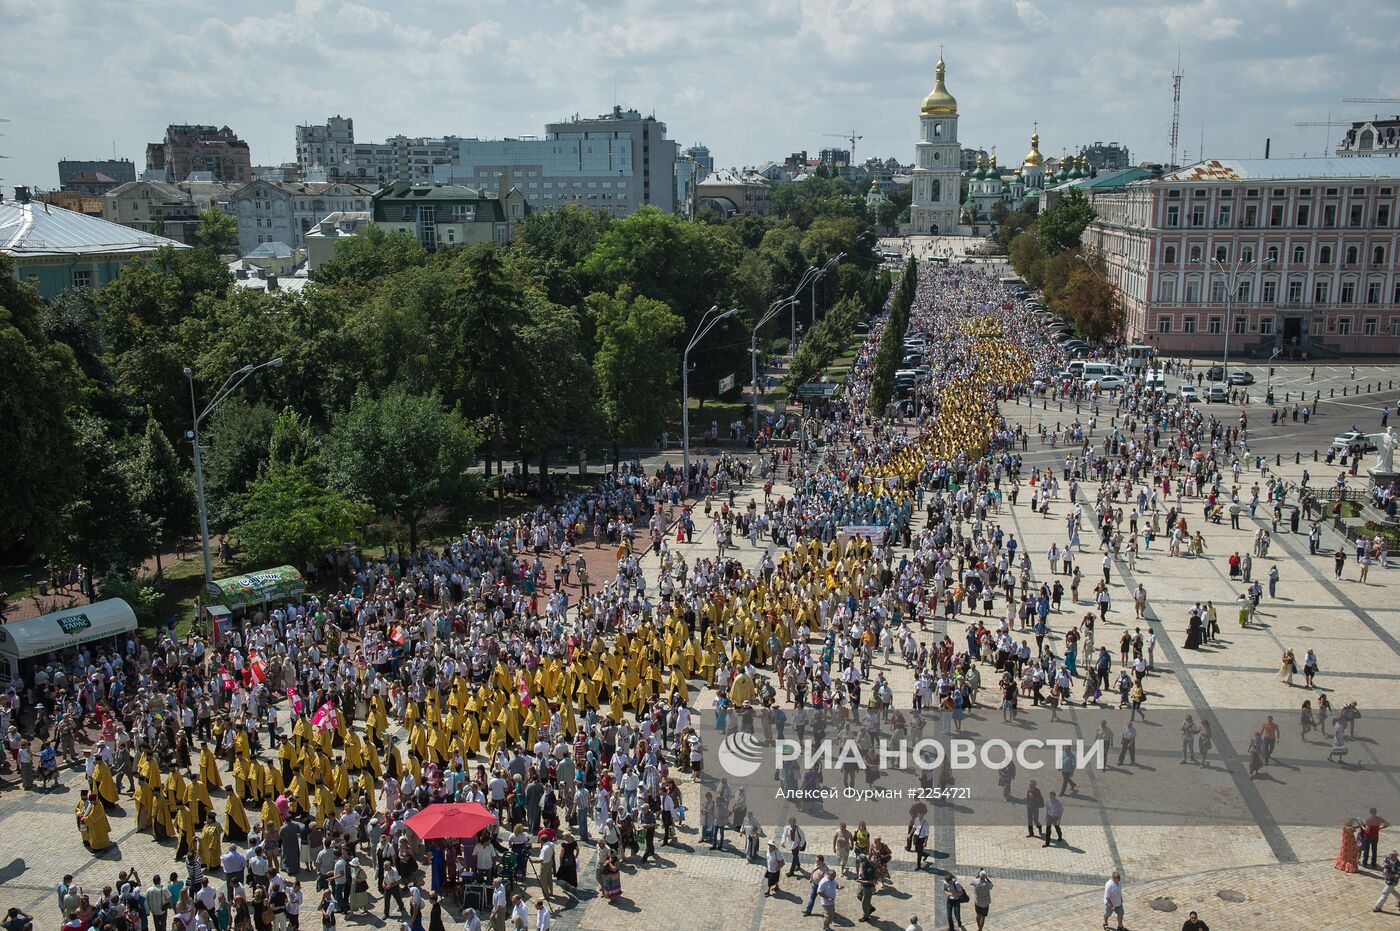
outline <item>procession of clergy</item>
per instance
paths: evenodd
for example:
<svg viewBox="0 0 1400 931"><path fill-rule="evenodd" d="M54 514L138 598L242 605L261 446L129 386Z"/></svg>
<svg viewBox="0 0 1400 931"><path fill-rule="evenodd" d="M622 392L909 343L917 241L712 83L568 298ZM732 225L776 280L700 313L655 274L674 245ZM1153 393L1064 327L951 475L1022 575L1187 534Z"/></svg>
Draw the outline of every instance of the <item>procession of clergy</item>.
<svg viewBox="0 0 1400 931"><path fill-rule="evenodd" d="M492 650L495 666L470 678L466 661L407 701L396 688L393 724L371 646L390 641L406 643L405 654L458 660L483 634L435 636L433 610L420 599L403 624L393 625L391 611L360 631L358 650L359 700L329 700L314 708L308 690L287 689L292 724L273 755L261 752L255 723L221 715L189 767L163 767L145 748L135 759L134 814L136 828L172 845L179 860L198 859L206 870L218 869L224 843L253 841L274 849L280 827L288 818L332 825L346 808L375 811L387 776L396 784L412 773L414 786L480 756L492 771L503 770L513 748L526 752L572 740L577 752L604 724L689 702L693 686L720 687L735 706L760 702L754 669L777 666L777 656L798 637L829 638L818 603L870 595L891 552L888 541L855 534L827 539L804 533L800 523L771 568L753 573L734 562L688 593L678 590L657 608L627 596L624 576L604 586L614 618L599 618L598 598L582 600L566 634L540 626L538 651ZM991 285L975 276L944 276L967 293L943 291L939 315L925 292L914 320L931 336L932 384L924 385L916 433L894 431L892 421L867 414L868 362L880 332L878 323L852 371L847 402L834 408L834 430L850 441L845 458L821 457L814 469L841 468L819 495L800 495L804 507L853 509L854 498L889 497L897 504L879 512L909 514L915 493L940 468L977 465L1004 424L995 410L999 392L1028 382L1042 361L1031 362L1014 316L986 300ZM110 727L103 730L106 752L97 754L75 815L83 841L95 853L110 845L109 812L120 800L111 769ZM503 563L516 571L506 584L518 596L522 574L534 570L507 542ZM282 699L246 672L232 689L263 697ZM231 684L208 671L210 694ZM490 612L479 600L468 607L478 618ZM663 567L684 562L663 551Z"/></svg>

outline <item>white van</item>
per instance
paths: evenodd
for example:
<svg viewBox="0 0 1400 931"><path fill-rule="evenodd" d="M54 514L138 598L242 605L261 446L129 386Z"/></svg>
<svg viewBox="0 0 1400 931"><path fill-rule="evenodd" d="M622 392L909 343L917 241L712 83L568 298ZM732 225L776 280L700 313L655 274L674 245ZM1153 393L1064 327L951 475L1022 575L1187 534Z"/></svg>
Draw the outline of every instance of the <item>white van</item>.
<svg viewBox="0 0 1400 931"><path fill-rule="evenodd" d="M1121 369L1115 364L1103 362L1090 362L1084 365L1080 377L1084 380L1096 380L1108 375L1123 376Z"/></svg>
<svg viewBox="0 0 1400 931"><path fill-rule="evenodd" d="M1073 379L1080 379L1083 377L1085 368L1087 363L1083 360L1073 360L1068 363L1067 369Z"/></svg>

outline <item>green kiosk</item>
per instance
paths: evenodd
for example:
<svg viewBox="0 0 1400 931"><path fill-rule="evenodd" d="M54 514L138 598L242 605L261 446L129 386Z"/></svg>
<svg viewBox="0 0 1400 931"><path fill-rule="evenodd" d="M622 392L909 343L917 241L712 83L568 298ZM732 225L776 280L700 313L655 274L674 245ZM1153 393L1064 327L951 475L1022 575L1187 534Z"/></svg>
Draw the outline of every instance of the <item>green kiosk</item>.
<svg viewBox="0 0 1400 931"><path fill-rule="evenodd" d="M213 640L216 646L234 626L241 626L242 619L252 610L296 599L305 593L305 578L296 568L284 565L255 573L212 581L206 588L206 603L204 610L209 622Z"/></svg>

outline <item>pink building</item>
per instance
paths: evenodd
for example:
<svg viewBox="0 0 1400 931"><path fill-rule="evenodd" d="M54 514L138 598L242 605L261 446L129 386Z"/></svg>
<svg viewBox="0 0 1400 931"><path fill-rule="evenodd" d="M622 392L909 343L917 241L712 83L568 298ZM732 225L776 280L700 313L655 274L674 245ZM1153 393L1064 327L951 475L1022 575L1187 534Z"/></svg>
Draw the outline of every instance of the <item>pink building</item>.
<svg viewBox="0 0 1400 931"><path fill-rule="evenodd" d="M1356 158L1208 160L1160 178L1133 182L1124 190L1090 196L1098 216L1081 237L1087 251L1102 253L1111 279L1120 287L1126 311L1126 337L1147 343L1167 354L1223 352L1228 334L1230 356L1266 355L1278 347L1285 355L1394 354L1400 351L1400 226L1397 222L1397 196L1400 192L1400 159Z"/></svg>

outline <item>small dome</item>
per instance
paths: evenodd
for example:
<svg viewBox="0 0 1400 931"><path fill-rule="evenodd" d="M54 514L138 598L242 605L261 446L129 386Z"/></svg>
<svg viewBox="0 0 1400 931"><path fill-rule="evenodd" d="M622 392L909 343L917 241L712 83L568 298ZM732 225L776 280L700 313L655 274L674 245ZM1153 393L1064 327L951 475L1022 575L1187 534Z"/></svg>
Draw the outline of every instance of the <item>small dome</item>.
<svg viewBox="0 0 1400 931"><path fill-rule="evenodd" d="M1023 166L1032 167L1038 167L1043 165L1044 158L1038 148L1040 138L1038 132L1034 132L1031 137L1031 149L1026 155L1023 160Z"/></svg>
<svg viewBox="0 0 1400 931"><path fill-rule="evenodd" d="M945 84L945 76L946 66L941 56L936 67L936 83L934 88L924 100L920 112L925 116L948 115L957 115L957 101L947 90Z"/></svg>

